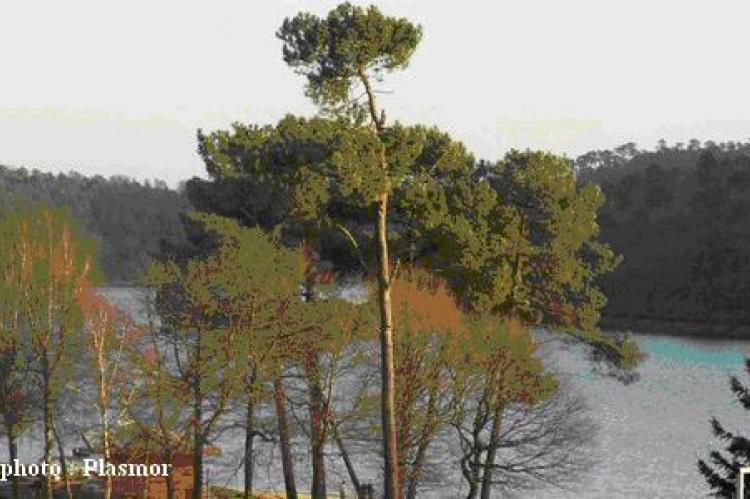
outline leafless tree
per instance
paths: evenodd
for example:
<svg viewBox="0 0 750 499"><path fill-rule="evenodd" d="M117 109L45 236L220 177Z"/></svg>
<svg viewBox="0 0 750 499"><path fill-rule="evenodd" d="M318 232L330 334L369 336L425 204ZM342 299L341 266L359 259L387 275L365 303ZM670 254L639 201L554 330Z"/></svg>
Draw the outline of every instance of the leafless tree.
<svg viewBox="0 0 750 499"><path fill-rule="evenodd" d="M592 464L588 451L594 441L598 428L596 424L587 414L587 408L581 396L570 392L563 388L544 401L532 407L517 404L511 405L504 411L498 442L498 447L492 471L492 485L509 492L536 488L545 484L567 489L576 483L579 478ZM484 457L488 447L492 417L480 400L476 400L472 419L453 423L461 443L461 471L470 486L469 498L476 497L483 478Z"/></svg>

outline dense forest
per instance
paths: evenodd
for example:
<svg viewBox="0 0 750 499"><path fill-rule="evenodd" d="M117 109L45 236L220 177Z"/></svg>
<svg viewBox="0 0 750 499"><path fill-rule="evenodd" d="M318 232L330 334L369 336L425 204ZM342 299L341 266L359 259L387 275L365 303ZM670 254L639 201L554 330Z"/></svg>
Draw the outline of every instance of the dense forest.
<svg viewBox="0 0 750 499"><path fill-rule="evenodd" d="M750 143L718 143L692 140L686 145L660 143L656 150L644 150L631 143L609 150L592 151L574 160L579 182L599 184L607 199L598 213L602 239L624 258L614 273L601 277L601 286L609 301L604 311L604 324L615 327L656 327L681 332L691 327L697 332L736 332L749 320L746 304L750 299ZM19 197L67 207L99 241L102 267L110 283L131 282L147 267L150 257L166 247L184 242L184 227L179 214L193 209L186 193L169 189L162 181L140 183L124 176L88 177L76 173L54 174L0 166L0 210ZM332 257L351 258L338 252L346 243L339 234L331 243ZM263 196L242 193L260 203ZM198 190L201 182L190 182Z"/></svg>
<svg viewBox="0 0 750 499"><path fill-rule="evenodd" d="M140 182L122 175L105 178L101 176L87 177L75 172L55 174L41 172L37 170L15 169L0 165L0 214L19 201L40 202L68 208L73 216L83 221L88 232L95 236L99 243L100 264L109 283L131 282L146 270L152 256L159 251L161 242L180 243L183 239L183 231L179 213L190 211L190 204L182 193L168 188L162 180Z"/></svg>
<svg viewBox="0 0 750 499"><path fill-rule="evenodd" d="M666 332L684 333L694 322L694 332L739 334L749 318L747 304L750 300L750 143L717 143L691 140L688 145L680 144L669 146L662 140L655 151L638 150L632 142L612 150L591 152L575 159L579 182L599 184L608 200L599 213L602 239L625 259L615 272L602 278L602 288L610 302L604 312L605 324L632 327L655 325Z"/></svg>

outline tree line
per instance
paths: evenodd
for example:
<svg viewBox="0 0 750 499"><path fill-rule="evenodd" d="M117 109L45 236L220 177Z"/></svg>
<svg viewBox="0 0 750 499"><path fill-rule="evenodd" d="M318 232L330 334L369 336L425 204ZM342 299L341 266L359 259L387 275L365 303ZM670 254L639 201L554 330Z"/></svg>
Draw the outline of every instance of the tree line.
<svg viewBox="0 0 750 499"><path fill-rule="evenodd" d="M169 189L165 183L159 180L139 182L125 176L114 176L107 178L100 176L87 177L75 172L54 174L20 168L12 168L0 165L0 214L11 209L16 201L22 199L33 202L68 208L73 216L83 222L84 228L98 240L99 248L98 257L102 270L110 283L131 283L148 267L151 257L160 251L160 241L179 242L185 239L180 221L180 213L192 211L184 193Z"/></svg>
<svg viewBox="0 0 750 499"><path fill-rule="evenodd" d="M204 450L215 440L233 407L243 411L245 498L253 493L255 441L267 433L258 424L259 409L273 407L287 497L298 497L287 409L293 401L305 408L313 498L327 496L326 447L335 443L356 491L361 485L343 429L354 423L377 431L385 498L416 497L428 469L437 436L452 432L463 455L458 463L470 497L489 498L493 489L549 480L558 484L582 463L579 450L591 426L577 417L576 406L561 399L558 379L544 365L530 330L537 324L565 331L625 379L642 356L628 337L604 335L596 326L606 298L596 283L622 260L599 238L597 212L605 200L599 187L580 184L569 159L546 153L513 151L495 163L476 161L463 145L435 128L390 122L378 102L378 85L387 73L405 68L423 33L420 26L345 2L323 18L304 13L285 20L278 32L285 62L307 79L306 93L321 110L312 119L289 115L272 125L235 124L228 130L198 131L198 146L210 179L188 181L185 192L200 214L183 217L185 239L165 242L139 282L152 291L153 318L142 325L93 296L96 256L67 214L47 208L14 209L3 221L8 241L0 256L9 284L0 305L9 377L25 366L33 366L31 397L42 411L46 461L50 460L62 398L71 391L74 350L90 352L96 375L89 389L99 413L98 448L106 455L116 448L137 448L170 458L183 451L193 455L193 498L202 497ZM369 298L359 305L338 297L339 284L354 274L369 290ZM24 430L22 396L8 392L5 421L20 421L8 431L9 443ZM335 400L347 374L360 382L344 408ZM72 240L68 247L50 243L60 237Z"/></svg>
<svg viewBox="0 0 750 499"><path fill-rule="evenodd" d="M167 255L153 262L141 282L155 292L146 294L145 317L130 317L95 290L99 282L93 241L64 210L27 205L0 220L2 284L0 296L0 411L10 459L17 458L18 438L41 430L45 464L59 455L67 497L74 497L66 457L71 435L80 435L107 460L158 454L165 463L184 453L193 455L194 492L202 489L204 449L211 446L237 414L244 433L244 496L253 494L256 439L274 439L279 445L287 495L296 498L298 476L311 477L314 497L324 497L327 485L326 447L334 445L346 466L354 490L362 491L361 469L352 462L351 444L361 440L381 441L373 431L377 418L377 306L372 300L358 304L336 297L336 276L323 267L308 246L288 247L264 230L243 228L233 220L213 215L193 215L215 248L203 255L179 259ZM583 453L594 428L585 416L578 400L567 398L536 354L536 344L522 325L487 316L474 316L461 309L443 281L424 269L404 267L393 280L394 323L399 333L394 342L394 369L397 376L395 410L399 440L397 471L404 481L404 495L414 497L430 468L431 446L442 432L454 431L461 454L458 464L472 496L487 496L494 485L520 489L548 479L570 484L585 463ZM302 407L308 415L302 423L312 457L311 470L295 470L289 408ZM270 431L260 412L273 407L276 428ZM52 497L54 488L49 477L44 485L45 497ZM14 497L19 497L18 477L11 477ZM106 497L111 497L112 478L105 478ZM171 476L167 481L168 497L175 497Z"/></svg>
<svg viewBox="0 0 750 499"><path fill-rule="evenodd" d="M641 319L655 319L663 324L676 323L678 332L687 323L697 323L704 332L737 330L748 323L747 303L750 295L750 143L691 141L687 144L668 145L663 140L655 151L640 150L633 144L627 144L610 151L594 151L578 158L576 164L579 182L599 185L608 199L600 213L601 239L626 258L616 272L602 277L600 283L609 301L603 313L611 323L634 327Z"/></svg>

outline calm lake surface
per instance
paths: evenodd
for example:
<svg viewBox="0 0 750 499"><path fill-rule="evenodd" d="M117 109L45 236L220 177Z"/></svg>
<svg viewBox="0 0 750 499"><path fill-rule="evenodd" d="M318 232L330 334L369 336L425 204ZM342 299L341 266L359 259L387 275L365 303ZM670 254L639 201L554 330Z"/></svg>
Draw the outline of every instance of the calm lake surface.
<svg viewBox="0 0 750 499"><path fill-rule="evenodd" d="M750 421L729 390L729 376L736 373L744 380L743 357L750 354L750 341L693 339L651 334L635 336L635 340L648 356L639 369L641 380L628 386L591 373L591 366L580 348L559 349L553 355L561 371L571 374L574 384L585 397L593 417L601 426L597 448L592 450L597 464L576 492L547 490L526 497L592 498L695 498L705 496L708 490L696 467L697 458L706 458L710 448L721 448L720 442L714 442L710 431L709 418L714 414L728 428L750 433Z"/></svg>
<svg viewBox="0 0 750 499"><path fill-rule="evenodd" d="M639 368L640 380L627 386L611 378L598 374L580 346L568 345L556 340L545 342L543 349L553 366L569 380L571 387L585 398L592 418L600 427L596 444L590 451L595 463L576 490L539 489L512 497L531 498L696 498L705 496L708 490L697 471L696 460L707 455L712 446L721 447L711 436L709 418L715 414L727 428L750 433L750 420L734 400L729 388L729 375L738 373L744 381L743 358L750 355L750 341L693 339L659 335L656 331L652 334L635 335L634 339L649 356ZM241 457L243 441L241 433L226 433L217 443L223 450L222 456L209 463L213 476L212 481L238 486L242 478L234 473ZM454 441L438 441L433 452L444 455L445 484L438 489L434 488L419 496L444 498L462 497L464 486L457 472L451 450ZM256 474L256 484L263 488L283 489L278 450L269 446L260 457ZM105 292L117 304L133 313L138 313L142 291L114 287ZM341 481L346 481L345 470L332 447L329 468L330 488L333 493ZM296 465L299 489L303 490L310 486L303 476L309 465L304 448L305 438L299 438L297 444L298 461ZM363 480L378 480L377 457L357 459ZM22 459L38 458L37 438L25 437L21 444Z"/></svg>

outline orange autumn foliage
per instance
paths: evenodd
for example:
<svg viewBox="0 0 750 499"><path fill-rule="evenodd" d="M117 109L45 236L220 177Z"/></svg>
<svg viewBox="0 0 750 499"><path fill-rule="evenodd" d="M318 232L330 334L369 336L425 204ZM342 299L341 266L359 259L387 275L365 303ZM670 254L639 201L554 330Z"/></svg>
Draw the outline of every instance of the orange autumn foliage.
<svg viewBox="0 0 750 499"><path fill-rule="evenodd" d="M451 389L457 364L462 362L459 352L469 333L468 321L444 282L440 279L418 268L404 269L392 282L391 296L394 313L394 354L396 381L395 408L398 437L398 471L400 478L415 482L422 473L427 448L436 435L450 420L458 399L452 396L458 391Z"/></svg>
<svg viewBox="0 0 750 499"><path fill-rule="evenodd" d="M440 331L450 331L454 333L466 332L465 315L448 289L444 281L420 269L412 268L403 270L391 283L391 298L397 325L413 332L419 332L434 333Z"/></svg>

